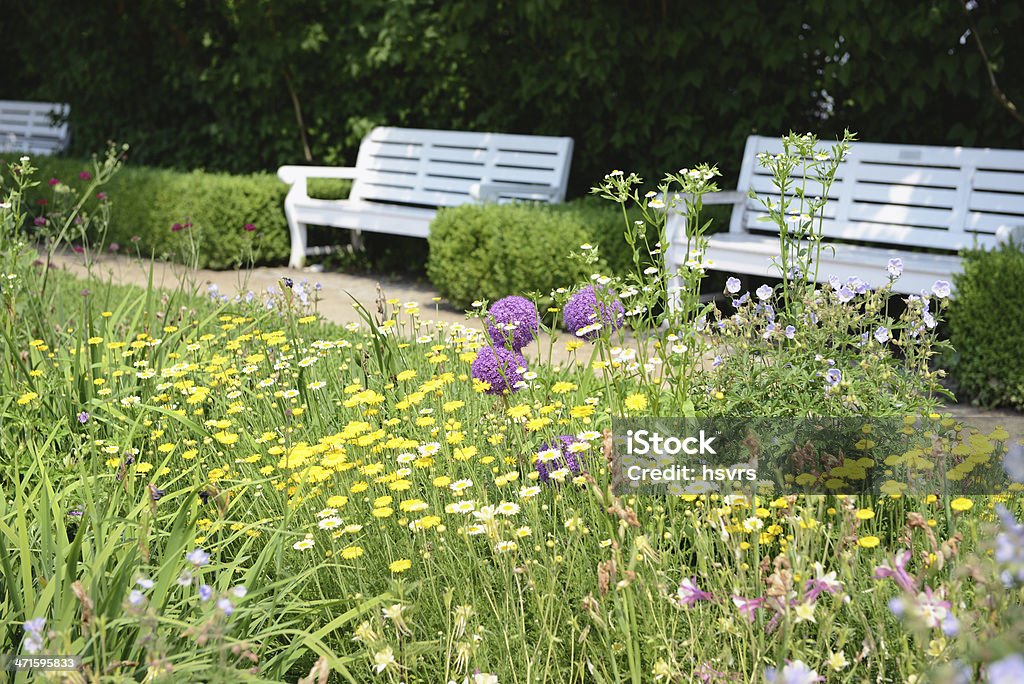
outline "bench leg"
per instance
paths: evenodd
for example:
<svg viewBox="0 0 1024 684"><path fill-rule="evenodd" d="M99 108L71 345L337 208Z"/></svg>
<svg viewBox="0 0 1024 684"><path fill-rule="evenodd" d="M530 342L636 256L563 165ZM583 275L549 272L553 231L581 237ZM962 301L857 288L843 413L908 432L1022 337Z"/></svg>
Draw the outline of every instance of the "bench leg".
<svg viewBox="0 0 1024 684"><path fill-rule="evenodd" d="M291 252L289 262L289 267L298 269L304 265L307 248L307 225L297 221L290 212L286 211L286 214L290 232L291 242Z"/></svg>
<svg viewBox="0 0 1024 684"><path fill-rule="evenodd" d="M359 252L364 250L364 241L362 231L358 229L352 229L350 236L350 243L351 247L354 252Z"/></svg>

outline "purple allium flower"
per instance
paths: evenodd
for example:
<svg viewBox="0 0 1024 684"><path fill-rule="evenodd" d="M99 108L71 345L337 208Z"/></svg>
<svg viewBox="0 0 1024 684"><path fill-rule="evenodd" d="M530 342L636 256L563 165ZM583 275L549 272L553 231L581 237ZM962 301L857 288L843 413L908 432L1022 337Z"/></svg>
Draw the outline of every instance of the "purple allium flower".
<svg viewBox="0 0 1024 684"><path fill-rule="evenodd" d="M766 601L765 597L752 598L748 599L737 595L732 595L732 601L742 615L747 618L750 622L754 622L756 615L756 611Z"/></svg>
<svg viewBox="0 0 1024 684"><path fill-rule="evenodd" d="M523 380L523 375L519 369L527 367L525 359L519 352L500 347L484 347L479 352L471 367L472 377L488 383L490 387L486 392L492 394L499 394L505 391L513 392L519 389L515 386Z"/></svg>
<svg viewBox="0 0 1024 684"><path fill-rule="evenodd" d="M875 340L880 344L884 344L886 342L890 339L890 334L888 329L883 326L881 326L875 331L874 336Z"/></svg>
<svg viewBox="0 0 1024 684"><path fill-rule="evenodd" d="M485 317L488 332L495 345L504 346L517 351L529 344L533 339L539 328L539 319L536 307L530 300L519 296L510 296L498 300L492 304Z"/></svg>
<svg viewBox="0 0 1024 684"><path fill-rule="evenodd" d="M903 261L899 258L893 258L888 261L887 270L891 279L895 280L902 275L904 268Z"/></svg>
<svg viewBox="0 0 1024 684"><path fill-rule="evenodd" d="M827 385L834 387L838 385L842 380L842 374L840 370L831 367L825 374L825 380Z"/></svg>
<svg viewBox="0 0 1024 684"><path fill-rule="evenodd" d="M78 414L77 419L80 424L84 424L88 422L90 418L90 413L83 411Z"/></svg>
<svg viewBox="0 0 1024 684"><path fill-rule="evenodd" d="M1005 657L998 661L993 662L986 668L985 684L1015 684L1024 681L1024 656L1016 653Z"/></svg>
<svg viewBox="0 0 1024 684"><path fill-rule="evenodd" d="M603 290L599 301L598 294L593 286L588 286L573 295L566 304L563 311L563 319L567 329L574 335L590 340L597 338L602 327L609 326L616 330L624 324L624 308L615 293L609 290Z"/></svg>
<svg viewBox="0 0 1024 684"><path fill-rule="evenodd" d="M941 299L949 297L951 293L950 283L943 280L937 280L932 287L932 292L937 297Z"/></svg>
<svg viewBox="0 0 1024 684"><path fill-rule="evenodd" d="M741 282L738 278L734 277L729 277L726 283L725 291L730 294L734 294L738 293L741 287Z"/></svg>
<svg viewBox="0 0 1024 684"><path fill-rule="evenodd" d="M203 566L208 564L210 559L210 554L200 548L196 548L191 552L186 555L186 558L193 566L198 567Z"/></svg>
<svg viewBox="0 0 1024 684"><path fill-rule="evenodd" d="M814 684L825 680L818 673L800 660L796 660L789 663L780 671L773 668L768 668L765 673L765 677L766 681L772 684Z"/></svg>
<svg viewBox="0 0 1024 684"><path fill-rule="evenodd" d="M760 300L765 301L771 297L773 293L773 289L766 284L759 286L755 292L755 293Z"/></svg>
<svg viewBox="0 0 1024 684"><path fill-rule="evenodd" d="M696 582L697 577L690 577L681 579L677 593L678 603L682 606L689 607L702 600L712 600L714 596L710 593L699 589Z"/></svg>
<svg viewBox="0 0 1024 684"><path fill-rule="evenodd" d="M203 584L199 586L198 592L199 598L204 602L209 600L212 596L213 591L211 587L207 584Z"/></svg>
<svg viewBox="0 0 1024 684"><path fill-rule="evenodd" d="M548 483L550 479L550 474L562 468L567 468L574 476L580 474L584 468L581 459L581 455L570 450L570 446L578 441L573 435L559 435L554 442L543 444L540 448L539 452L552 451L558 451L559 455L553 459L544 461L538 458L535 459L535 467L539 475L539 480L543 483Z"/></svg>

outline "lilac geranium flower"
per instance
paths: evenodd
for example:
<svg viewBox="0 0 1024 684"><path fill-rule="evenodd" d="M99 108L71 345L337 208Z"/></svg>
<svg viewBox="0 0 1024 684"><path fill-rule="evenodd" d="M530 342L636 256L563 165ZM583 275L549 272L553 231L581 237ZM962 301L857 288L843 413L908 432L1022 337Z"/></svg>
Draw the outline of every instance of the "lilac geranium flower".
<svg viewBox="0 0 1024 684"><path fill-rule="evenodd" d="M836 291L836 295L838 299L841 303L845 303L851 301L855 296L855 292L848 287L844 285Z"/></svg>
<svg viewBox="0 0 1024 684"><path fill-rule="evenodd" d="M932 293L937 297L941 299L949 297L951 293L951 287L949 282L942 280L937 280L932 287Z"/></svg>
<svg viewBox="0 0 1024 684"><path fill-rule="evenodd" d="M90 413L83 411L78 414L77 419L80 424L84 424L88 422L90 418Z"/></svg>
<svg viewBox="0 0 1024 684"><path fill-rule="evenodd" d="M765 301L769 299L772 296L773 290L771 287L766 284L759 287L755 292L755 293L760 300Z"/></svg>
<svg viewBox="0 0 1024 684"><path fill-rule="evenodd" d="M198 592L199 597L203 602L207 601L211 598L213 593L212 588L208 585L204 584L199 587Z"/></svg>
<svg viewBox="0 0 1024 684"><path fill-rule="evenodd" d="M788 325L785 329L785 336L789 339L793 339L795 336L796 328L792 325Z"/></svg>
<svg viewBox="0 0 1024 684"><path fill-rule="evenodd" d="M825 374L825 380L827 385L831 387L837 386L842 380L842 371L831 367Z"/></svg>
<svg viewBox="0 0 1024 684"><path fill-rule="evenodd" d="M725 291L730 294L734 294L738 293L741 287L741 282L738 278L734 277L729 277L726 283Z"/></svg>
<svg viewBox="0 0 1024 684"><path fill-rule="evenodd" d="M1020 654L1011 654L998 661L992 663L987 667L985 679L986 684L1017 684L1024 681L1024 657Z"/></svg>
<svg viewBox="0 0 1024 684"><path fill-rule="evenodd" d="M210 554L200 548L196 548L191 552L186 555L186 558L193 566L198 567L203 566L208 564L210 559Z"/></svg>
<svg viewBox="0 0 1024 684"><path fill-rule="evenodd" d="M883 326L881 326L875 331L874 336L875 340L880 344L884 344L886 342L890 339L890 333L888 329Z"/></svg>
<svg viewBox="0 0 1024 684"><path fill-rule="evenodd" d="M765 679L772 684L814 684L825 680L818 673L800 660L790 661L780 672L774 668L768 668L765 673Z"/></svg>
<svg viewBox="0 0 1024 684"><path fill-rule="evenodd" d="M904 268L903 261L899 258L891 258L888 263L887 268L890 278L894 280L898 278L902 275Z"/></svg>
<svg viewBox="0 0 1024 684"><path fill-rule="evenodd" d="M860 295L864 294L869 290L869 286L867 282L856 276L852 276L847 281L847 287L853 290L856 294Z"/></svg>

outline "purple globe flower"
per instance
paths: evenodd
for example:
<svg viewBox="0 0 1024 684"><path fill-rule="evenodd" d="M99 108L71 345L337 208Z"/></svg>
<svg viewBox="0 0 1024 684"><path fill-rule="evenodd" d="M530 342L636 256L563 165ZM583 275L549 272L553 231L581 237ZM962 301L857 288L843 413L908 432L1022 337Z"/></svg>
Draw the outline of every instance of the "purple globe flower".
<svg viewBox="0 0 1024 684"><path fill-rule="evenodd" d="M553 442L542 445L539 453L558 451L559 455L552 459L546 460L536 457L534 465L539 475L539 480L543 483L550 483L552 473L565 467L575 476L580 474L583 469L581 454L570 450L570 446L579 440L570 435L560 435Z"/></svg>
<svg viewBox="0 0 1024 684"><path fill-rule="evenodd" d="M593 286L589 286L574 294L564 307L563 317L566 327L572 334L585 339L592 340L598 337L603 327L610 326L614 329L620 328L624 322L624 308L615 293L609 290L602 291L600 301L597 292Z"/></svg>
<svg viewBox="0 0 1024 684"><path fill-rule="evenodd" d="M518 352L500 346L496 347L483 347L472 364L472 377L488 383L490 387L486 392L492 394L499 394L505 391L513 392L519 389L515 386L524 379L520 368L526 368L525 358Z"/></svg>
<svg viewBox="0 0 1024 684"><path fill-rule="evenodd" d="M518 351L531 342L539 329L539 318L535 305L528 299L518 296L508 296L493 303L485 317L488 332L494 344Z"/></svg>

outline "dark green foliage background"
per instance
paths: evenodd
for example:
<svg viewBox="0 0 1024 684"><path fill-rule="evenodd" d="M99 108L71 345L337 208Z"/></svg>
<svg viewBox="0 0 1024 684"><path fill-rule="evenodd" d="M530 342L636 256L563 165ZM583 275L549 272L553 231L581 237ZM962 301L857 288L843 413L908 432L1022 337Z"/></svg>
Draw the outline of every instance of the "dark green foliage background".
<svg viewBox="0 0 1024 684"><path fill-rule="evenodd" d="M718 162L728 177L736 171L746 135L810 130L829 138L847 127L872 141L1021 148L1024 128L993 99L982 59L966 30L975 23L1004 91L1024 107L1024 5L1014 0L981 0L969 18L960 1L871 2L867 0L720 2L520 0L511 1L363 0L141 0L6 2L0 33L5 52L0 98L68 101L72 106L73 154L93 153L111 138L132 144L135 163L236 172L268 170L305 158L291 94L300 104L314 162L352 164L360 137L377 124L574 136L573 191L580 194L612 167L638 171L650 178L698 161Z"/></svg>
<svg viewBox="0 0 1024 684"><path fill-rule="evenodd" d="M1024 286L1024 245L1004 246L997 250L970 250L964 254L963 271L954 275L956 292L950 306L948 317L951 341L956 352L951 364L953 374L961 391L983 407L1005 406L1024 411Z"/></svg>
<svg viewBox="0 0 1024 684"><path fill-rule="evenodd" d="M119 244L122 252L139 253L144 257L165 257L189 263L194 258L200 267L223 269L244 265L250 255L258 263L286 261L290 248L290 240L282 203L289 188L269 173L237 175L199 171L181 172L168 169L128 166L119 171L104 189L111 204L111 216L106 242ZM28 194L34 215L45 214L48 208L38 206L37 199L50 200L54 192L47 182L52 178L79 189L86 184L78 178L79 172L91 170L91 163L73 159L37 157L32 161L39 169L37 176L41 183ZM193 223L189 232L171 230L173 223ZM247 233L242 226L251 222L257 229Z"/></svg>

